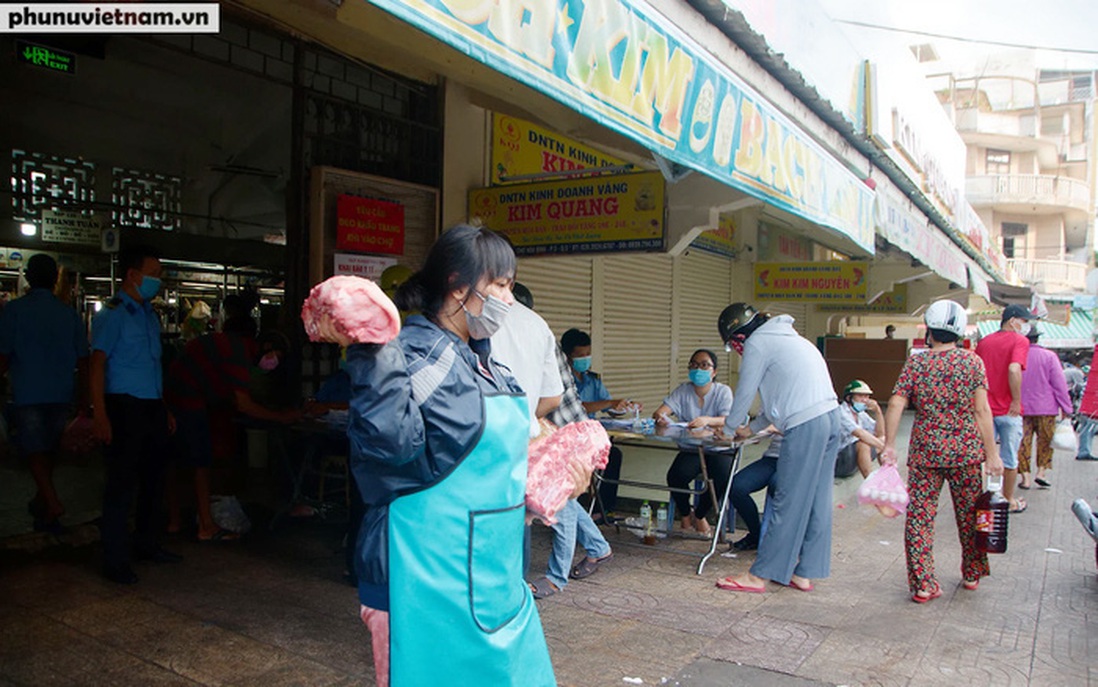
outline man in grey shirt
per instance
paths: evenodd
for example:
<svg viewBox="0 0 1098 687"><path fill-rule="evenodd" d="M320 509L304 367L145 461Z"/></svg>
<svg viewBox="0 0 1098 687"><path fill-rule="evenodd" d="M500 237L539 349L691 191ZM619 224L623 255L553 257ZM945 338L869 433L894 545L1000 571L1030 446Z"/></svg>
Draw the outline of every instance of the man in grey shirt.
<svg viewBox="0 0 1098 687"><path fill-rule="evenodd" d="M814 589L811 580L829 576L833 469L841 435L840 413L827 366L819 350L794 330L792 316L760 313L746 303L734 303L723 311L717 324L724 342L743 356L733 407L726 418L725 431L743 437L749 436L748 411L758 393L764 413L784 436L770 495L767 530L760 543L756 560L749 572L718 581L717 586L733 591L764 593L767 579L808 592Z"/></svg>

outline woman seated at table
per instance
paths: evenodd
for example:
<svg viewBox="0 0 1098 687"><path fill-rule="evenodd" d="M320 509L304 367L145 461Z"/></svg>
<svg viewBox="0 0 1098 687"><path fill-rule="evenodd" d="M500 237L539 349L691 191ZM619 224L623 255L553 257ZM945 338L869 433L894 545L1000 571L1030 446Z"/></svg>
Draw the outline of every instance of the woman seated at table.
<svg viewBox="0 0 1098 687"><path fill-rule="evenodd" d="M692 354L688 367L690 380L673 390L656 410L653 416L659 425L670 425L672 414L691 429L714 428L723 427L725 417L732 407L733 393L729 386L713 381L718 365L716 354L706 349L699 349ZM709 534L710 528L706 516L712 505L711 493L707 490L698 497L696 511L690 509L690 493L672 492L671 496L676 510L681 516L683 529L693 528L700 533ZM686 450L678 454L667 473L667 485L673 488L686 489L701 472L701 463L697 450ZM716 488L718 494L723 494L730 477L733 456L722 453L706 453L706 469Z"/></svg>

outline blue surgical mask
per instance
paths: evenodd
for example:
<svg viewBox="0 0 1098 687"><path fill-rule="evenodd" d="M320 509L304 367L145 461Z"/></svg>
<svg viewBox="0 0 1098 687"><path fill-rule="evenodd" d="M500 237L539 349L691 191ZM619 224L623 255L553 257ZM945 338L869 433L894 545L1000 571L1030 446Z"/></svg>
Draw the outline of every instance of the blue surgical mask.
<svg viewBox="0 0 1098 687"><path fill-rule="evenodd" d="M866 403L862 402L852 402L852 408L857 412L862 412L866 410Z"/></svg>
<svg viewBox="0 0 1098 687"><path fill-rule="evenodd" d="M142 280L137 289L143 300L150 300L158 294L161 284L161 280L157 278L146 275L144 275Z"/></svg>
<svg viewBox="0 0 1098 687"><path fill-rule="evenodd" d="M691 369L688 374L691 382L696 386L704 386L712 381L712 371L707 369Z"/></svg>
<svg viewBox="0 0 1098 687"><path fill-rule="evenodd" d="M585 373L590 369L591 363L591 356L575 358L572 359L572 366L575 371L581 373Z"/></svg>

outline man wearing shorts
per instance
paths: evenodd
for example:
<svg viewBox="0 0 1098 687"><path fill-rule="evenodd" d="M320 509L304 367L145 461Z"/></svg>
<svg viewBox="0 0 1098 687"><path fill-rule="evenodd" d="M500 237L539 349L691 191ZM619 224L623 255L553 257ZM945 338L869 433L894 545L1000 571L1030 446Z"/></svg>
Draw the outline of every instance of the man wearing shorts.
<svg viewBox="0 0 1098 687"><path fill-rule="evenodd" d="M996 438L1000 446L1000 455L1004 465L1003 494L1010 502L1010 513L1022 513L1028 505L1022 498L1015 499L1014 495L1018 464L1018 454L1023 433L1021 394L1022 372L1025 368L1029 349L1029 342L1025 335L1029 329L1033 315L1024 307L1010 304L1002 313L1000 330L983 338L977 346L976 353L984 362L988 384L988 400L992 413Z"/></svg>
<svg viewBox="0 0 1098 687"><path fill-rule="evenodd" d="M165 399L178 424L176 444L187 465L194 468L197 527L196 538L200 541L218 541L238 539L239 534L221 528L213 519L211 507L211 468L214 452L214 433L211 428L211 417L231 415L235 410L258 420L289 423L301 419L302 413L298 410L274 410L266 408L253 399L249 390L251 366L260 360L259 347L255 339L256 324L246 315L231 318L225 322L222 332L203 335L187 343L168 371ZM285 350L273 350L264 355L266 369L273 369L285 354ZM178 513L172 513L174 517L178 524ZM278 337L267 337L268 342Z"/></svg>
<svg viewBox="0 0 1098 687"><path fill-rule="evenodd" d="M27 507L33 517L35 530L58 534L62 531L59 519L64 510L52 481L53 460L62 433L71 414L75 387L73 370L79 370L81 397L86 399L89 346L86 329L76 311L59 300L52 292L58 277L58 267L53 258L40 252L28 260L25 275L32 290L5 306L0 319L0 375L9 372L13 393L13 420L18 433L17 442L28 463L38 491ZM86 400L80 407L87 408Z"/></svg>

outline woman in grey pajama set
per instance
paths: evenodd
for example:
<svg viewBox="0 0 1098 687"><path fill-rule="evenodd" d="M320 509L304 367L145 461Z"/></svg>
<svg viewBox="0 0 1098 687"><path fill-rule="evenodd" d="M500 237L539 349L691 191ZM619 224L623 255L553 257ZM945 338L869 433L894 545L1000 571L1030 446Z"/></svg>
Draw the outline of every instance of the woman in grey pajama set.
<svg viewBox="0 0 1098 687"><path fill-rule="evenodd" d="M829 576L832 508L832 476L841 435L840 411L826 364L817 348L793 329L793 318L786 315L769 316L742 302L728 306L719 319L720 334L728 346L743 355L732 409L726 418L725 432L748 436L752 432L745 427L749 410L758 392L765 413L784 436L768 506L768 528L758 547L756 560L748 572L717 581L718 587L732 591L765 593L767 580L806 591L813 591L812 580Z"/></svg>

